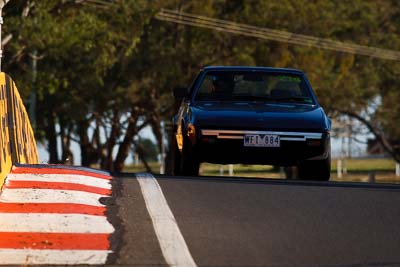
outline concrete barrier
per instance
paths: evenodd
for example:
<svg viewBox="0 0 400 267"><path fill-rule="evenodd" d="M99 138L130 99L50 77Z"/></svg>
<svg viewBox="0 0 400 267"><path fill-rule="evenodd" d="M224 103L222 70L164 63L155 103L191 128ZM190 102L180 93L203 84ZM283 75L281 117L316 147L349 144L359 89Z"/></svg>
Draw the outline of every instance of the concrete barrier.
<svg viewBox="0 0 400 267"><path fill-rule="evenodd" d="M38 163L38 156L36 142L29 118L24 105L14 81L8 75L3 72L0 72L0 146L0 188L3 185L5 178L10 171L13 165L20 163L34 164Z"/></svg>

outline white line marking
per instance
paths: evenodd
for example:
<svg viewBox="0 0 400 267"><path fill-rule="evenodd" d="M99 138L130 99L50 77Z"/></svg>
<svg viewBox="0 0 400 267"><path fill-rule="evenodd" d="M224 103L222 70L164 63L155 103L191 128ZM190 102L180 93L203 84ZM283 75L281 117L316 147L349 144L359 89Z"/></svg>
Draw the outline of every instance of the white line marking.
<svg viewBox="0 0 400 267"><path fill-rule="evenodd" d="M51 182L56 182L71 183L97 187L107 189L111 189L111 185L108 180L88 176L80 175L56 174L8 174L7 177L6 184L8 180L19 181L28 181Z"/></svg>
<svg viewBox="0 0 400 267"><path fill-rule="evenodd" d="M83 204L103 207L104 205L99 202L100 197L109 197L106 195L104 195L86 192L70 190L39 189L31 189L7 189L3 191L0 195L0 202L23 203L68 203Z"/></svg>
<svg viewBox="0 0 400 267"><path fill-rule="evenodd" d="M90 264L92 265L97 264L101 265L106 263L107 257L109 253L112 253L112 251L102 250L39 250L29 249L25 250L21 249L0 249L0 264L15 265L42 264Z"/></svg>
<svg viewBox="0 0 400 267"><path fill-rule="evenodd" d="M148 211L151 217L153 224L162 252L167 263L171 266L182 266L184 267L197 266L192 257L175 219L173 214L169 207L161 189L156 179L150 174L138 174L137 179L140 185Z"/></svg>
<svg viewBox="0 0 400 267"><path fill-rule="evenodd" d="M112 233L114 230L113 226L108 222L106 216L101 216L77 214L60 214L38 213L0 213L0 232L31 232L54 233L106 233L104 234ZM87 240L90 240L89 236Z"/></svg>

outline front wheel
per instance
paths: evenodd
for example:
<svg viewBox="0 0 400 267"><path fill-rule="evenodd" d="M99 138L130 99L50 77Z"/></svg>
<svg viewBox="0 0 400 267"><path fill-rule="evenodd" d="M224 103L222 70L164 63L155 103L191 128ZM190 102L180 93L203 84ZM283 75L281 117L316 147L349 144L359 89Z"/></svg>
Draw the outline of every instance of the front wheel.
<svg viewBox="0 0 400 267"><path fill-rule="evenodd" d="M306 161L302 163L298 166L298 175L299 179L304 180L329 181L330 177L331 165L330 157L328 157L328 158L324 160Z"/></svg>
<svg viewBox="0 0 400 267"><path fill-rule="evenodd" d="M187 138L184 138L183 148L182 159L181 157L182 163L182 174L192 176L198 176L199 174L200 163L191 143L190 142Z"/></svg>
<svg viewBox="0 0 400 267"><path fill-rule="evenodd" d="M182 174L192 176L198 176L199 174L200 163L199 162L195 157L195 155L189 153L185 153L183 154L182 163Z"/></svg>

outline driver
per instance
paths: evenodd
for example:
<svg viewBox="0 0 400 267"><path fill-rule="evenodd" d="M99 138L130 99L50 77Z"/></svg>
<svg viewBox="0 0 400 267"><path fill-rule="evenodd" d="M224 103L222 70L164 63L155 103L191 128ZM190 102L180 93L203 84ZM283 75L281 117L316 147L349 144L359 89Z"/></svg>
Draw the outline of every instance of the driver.
<svg viewBox="0 0 400 267"><path fill-rule="evenodd" d="M219 74L212 77L213 90L212 91L217 95L229 96L232 94L234 87L235 84L233 75L221 74Z"/></svg>

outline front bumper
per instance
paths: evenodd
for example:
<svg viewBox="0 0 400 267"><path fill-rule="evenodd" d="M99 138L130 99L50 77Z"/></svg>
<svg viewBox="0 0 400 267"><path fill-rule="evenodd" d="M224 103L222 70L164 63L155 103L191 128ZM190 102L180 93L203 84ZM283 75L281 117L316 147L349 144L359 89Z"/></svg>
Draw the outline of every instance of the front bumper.
<svg viewBox="0 0 400 267"><path fill-rule="evenodd" d="M201 162L207 162L221 164L234 164L238 163L245 164L291 165L293 165L305 160L320 160L328 158L330 153L330 138L329 133L313 132L297 132L275 131L253 131L231 130L211 130L203 129L201 133L199 140L194 147L195 150L198 155ZM279 135L280 139L280 147L244 147L244 136L248 134L267 135Z"/></svg>

